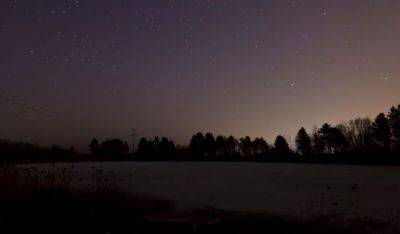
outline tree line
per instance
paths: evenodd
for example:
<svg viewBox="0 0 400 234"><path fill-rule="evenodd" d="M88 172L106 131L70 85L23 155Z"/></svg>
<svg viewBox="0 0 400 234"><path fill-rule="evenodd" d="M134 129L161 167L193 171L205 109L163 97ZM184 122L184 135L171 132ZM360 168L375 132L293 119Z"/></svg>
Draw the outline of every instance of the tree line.
<svg viewBox="0 0 400 234"><path fill-rule="evenodd" d="M387 114L379 113L373 121L368 118L359 118L333 126L327 123L323 124L319 129L315 129L310 135L302 127L299 131L296 138L296 148L298 153L302 155L319 154L358 153L379 153L383 154L392 153L400 153L400 104L397 107L393 106Z"/></svg>
<svg viewBox="0 0 400 234"><path fill-rule="evenodd" d="M309 134L303 126L299 130L295 139L295 149L291 148L285 138L280 135L275 138L273 144L269 144L265 139L261 138L252 139L248 136L237 139L233 136L215 136L211 133L197 133L193 135L187 147L176 147L172 141L164 137L160 140L156 137L152 140L141 138L135 155L136 159L151 160L168 160L172 159L183 160L232 160L285 161L316 161L339 162L364 162L397 161L396 157L400 152L400 105L391 107L387 114L379 113L374 120L367 118L359 118L333 125L326 123L319 127L315 127Z"/></svg>
<svg viewBox="0 0 400 234"><path fill-rule="evenodd" d="M67 149L57 145L54 145L50 147L45 147L30 143L24 142L16 142L4 139L0 139L0 153L1 157L0 160L20 160L31 161L44 160L48 161L57 160L57 161L64 160L68 160L73 157L77 156L77 153L73 147Z"/></svg>
<svg viewBox="0 0 400 234"><path fill-rule="evenodd" d="M391 107L388 113L380 113L372 120L368 118L359 118L333 125L326 123L319 127L315 127L311 132L307 132L305 128L301 127L296 135L294 147L290 147L286 139L280 135L276 137L272 144L268 143L264 138L258 138L252 139L248 136L239 138L221 135L215 136L211 133L197 133L192 136L188 146L176 146L172 140L165 137L155 137L151 139L141 138L135 152L131 153L127 142L120 139L110 139L100 142L96 138L91 141L89 147L92 160L189 160L202 161L212 160L273 161L347 162L366 163L400 163L400 105ZM7 140L0 140L0 151L1 159L12 160L22 159L27 160L85 160L72 149L64 149L59 146L43 147L33 144L21 142L14 142Z"/></svg>

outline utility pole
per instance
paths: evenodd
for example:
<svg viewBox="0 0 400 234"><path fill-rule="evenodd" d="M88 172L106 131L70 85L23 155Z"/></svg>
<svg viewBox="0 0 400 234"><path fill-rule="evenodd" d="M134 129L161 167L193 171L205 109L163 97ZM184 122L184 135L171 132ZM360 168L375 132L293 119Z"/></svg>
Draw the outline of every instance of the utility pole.
<svg viewBox="0 0 400 234"><path fill-rule="evenodd" d="M129 136L131 136L133 141L132 144L132 152L134 155L135 151L135 142L136 136L138 136L136 133L135 129L133 129L132 132L133 133Z"/></svg>

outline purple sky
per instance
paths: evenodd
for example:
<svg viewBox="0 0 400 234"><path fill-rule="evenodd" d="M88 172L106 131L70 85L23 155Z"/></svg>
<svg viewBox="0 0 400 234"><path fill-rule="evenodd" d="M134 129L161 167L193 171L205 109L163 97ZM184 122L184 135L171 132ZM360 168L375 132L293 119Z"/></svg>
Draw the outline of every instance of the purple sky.
<svg viewBox="0 0 400 234"><path fill-rule="evenodd" d="M374 116L379 112L386 112L390 106L400 103L400 71L400 0L292 0L231 0L34 0L1 0L0 6L0 137L46 144L74 145L79 149L85 149L91 137L129 139L130 130L135 127L138 134L145 137L164 136L172 138L179 144L186 144L196 131L238 136L265 137L270 144L278 133L293 139L301 125L309 129L324 122L335 123L357 117Z"/></svg>

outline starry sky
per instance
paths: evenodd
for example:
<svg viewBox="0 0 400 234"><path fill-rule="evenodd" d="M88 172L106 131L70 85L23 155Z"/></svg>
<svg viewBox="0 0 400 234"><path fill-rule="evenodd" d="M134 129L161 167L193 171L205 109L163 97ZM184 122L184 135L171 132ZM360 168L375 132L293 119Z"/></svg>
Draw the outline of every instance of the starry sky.
<svg viewBox="0 0 400 234"><path fill-rule="evenodd" d="M293 143L296 132L302 125L309 130L323 122L336 123L356 117L374 116L379 112L386 112L391 105L399 104L400 72L400 1L392 0L140 0L1 0L0 5L0 137L46 144L72 145L83 150L92 137L129 139L131 129L136 128L137 135L147 137L166 136L181 144L188 143L192 134L198 131L237 136L265 137L271 144L278 133L284 135Z"/></svg>

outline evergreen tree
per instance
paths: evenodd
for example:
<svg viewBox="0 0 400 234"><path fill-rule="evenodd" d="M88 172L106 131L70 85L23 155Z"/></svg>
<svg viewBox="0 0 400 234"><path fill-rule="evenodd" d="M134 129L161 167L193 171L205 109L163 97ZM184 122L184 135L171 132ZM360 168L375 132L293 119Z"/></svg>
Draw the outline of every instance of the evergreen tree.
<svg viewBox="0 0 400 234"><path fill-rule="evenodd" d="M390 148L391 138L391 133L389 120L385 115L384 113L380 113L375 119L375 120L372 125L372 132L374 141L380 146L387 152Z"/></svg>
<svg viewBox="0 0 400 234"><path fill-rule="evenodd" d="M94 155L98 156L100 153L101 152L100 145L97 139L95 138L93 139L92 139L90 144L89 146L90 152Z"/></svg>
<svg viewBox="0 0 400 234"><path fill-rule="evenodd" d="M400 151L400 105L397 107L393 106L390 111L388 115L390 124L393 141L393 148L396 152L399 151Z"/></svg>
<svg viewBox="0 0 400 234"><path fill-rule="evenodd" d="M279 135L278 135L275 140L274 145L274 151L277 153L282 154L286 154L290 152L290 149L288 144L286 140L283 136Z"/></svg>
<svg viewBox="0 0 400 234"><path fill-rule="evenodd" d="M101 148L101 152L105 154L107 156L120 156L124 154L129 152L129 147L127 147L127 143L119 139L111 139L103 142L102 141Z"/></svg>
<svg viewBox="0 0 400 234"><path fill-rule="evenodd" d="M312 153L315 154L320 154L324 152L324 143L322 139L321 135L318 130L317 127L314 127L314 128L312 136Z"/></svg>
<svg viewBox="0 0 400 234"><path fill-rule="evenodd" d="M214 157L216 154L217 148L217 144L215 139L212 133L206 133L205 137L204 144L205 149L204 149L206 157Z"/></svg>
<svg viewBox="0 0 400 234"><path fill-rule="evenodd" d="M231 155L231 156L236 154L237 152L238 142L236 138L231 135L231 136L228 137L225 142L225 147L228 154Z"/></svg>
<svg viewBox="0 0 400 234"><path fill-rule="evenodd" d="M138 147L138 151L137 149L138 155L140 155L142 158L143 156L148 157L152 157L154 153L153 143L152 141L148 141L146 138L142 137L139 142Z"/></svg>
<svg viewBox="0 0 400 234"><path fill-rule="evenodd" d="M340 129L336 127L332 127L332 126L326 123L322 125L323 126L319 129L319 133L321 137L324 146L324 150L329 153L332 154L345 151L347 144L346 138Z"/></svg>
<svg viewBox="0 0 400 234"><path fill-rule="evenodd" d="M226 138L224 136L220 135L216 137L216 155L220 157L226 155Z"/></svg>
<svg viewBox="0 0 400 234"><path fill-rule="evenodd" d="M304 155L308 155L311 154L312 148L311 142L311 138L303 127L301 127L296 137L296 144L297 150L300 154Z"/></svg>
<svg viewBox="0 0 400 234"><path fill-rule="evenodd" d="M152 144L153 150L156 157L160 155L158 155L159 153L160 144L160 140L158 136L155 136L153 141Z"/></svg>
<svg viewBox="0 0 400 234"><path fill-rule="evenodd" d="M239 142L240 151L243 156L251 156L253 154L252 149L252 141L250 137L248 136L244 137L246 138L240 138Z"/></svg>
<svg viewBox="0 0 400 234"><path fill-rule="evenodd" d="M172 157L175 149L175 145L165 137L162 137L160 142L159 145L159 155L161 158L162 159L167 159Z"/></svg>
<svg viewBox="0 0 400 234"><path fill-rule="evenodd" d="M203 134L199 132L195 135L193 135L191 140L190 143L190 149L192 156L193 156L198 159L204 157L205 153L205 138Z"/></svg>
<svg viewBox="0 0 400 234"><path fill-rule="evenodd" d="M257 138L253 140L252 145L252 150L254 154L260 155L264 155L268 152L270 151L270 147L266 141L262 138Z"/></svg>

